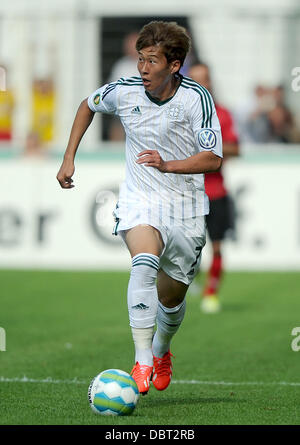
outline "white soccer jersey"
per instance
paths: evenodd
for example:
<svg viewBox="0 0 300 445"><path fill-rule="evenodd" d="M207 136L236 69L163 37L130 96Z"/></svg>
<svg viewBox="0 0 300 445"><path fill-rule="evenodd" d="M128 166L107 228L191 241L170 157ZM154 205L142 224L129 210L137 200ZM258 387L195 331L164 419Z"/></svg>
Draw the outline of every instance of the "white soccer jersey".
<svg viewBox="0 0 300 445"><path fill-rule="evenodd" d="M192 174L187 175L161 172L155 168L136 163L138 153L144 150L157 150L165 161L172 160L182 160L201 151L210 150L222 158L222 140L220 126L213 101L209 92L203 87L191 79L180 75L181 82L173 97L161 102L157 101L146 92L140 77L121 78L117 81L103 86L96 90L88 99L88 105L92 111L119 115L126 133L126 179L120 190L119 205L119 217L124 218L128 211L125 204L131 203L135 209L139 208L148 209L152 207L160 208L160 212L168 215L178 213L184 219L207 214L209 210L208 199L205 193L203 174Z"/></svg>

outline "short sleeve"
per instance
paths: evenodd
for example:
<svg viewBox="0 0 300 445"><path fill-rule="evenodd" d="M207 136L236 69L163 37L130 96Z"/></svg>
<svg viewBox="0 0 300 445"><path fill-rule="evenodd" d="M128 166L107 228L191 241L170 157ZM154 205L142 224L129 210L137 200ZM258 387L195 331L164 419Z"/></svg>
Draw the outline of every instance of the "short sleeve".
<svg viewBox="0 0 300 445"><path fill-rule="evenodd" d="M91 94L88 98L88 105L90 109L94 112L100 112L112 114L117 112L117 82L112 82L114 83L107 84L99 88Z"/></svg>
<svg viewBox="0 0 300 445"><path fill-rule="evenodd" d="M197 97L192 109L192 125L195 139L195 143L198 151L211 151L220 157L223 157L222 142L222 135L219 121L211 94L203 87L197 91Z"/></svg>

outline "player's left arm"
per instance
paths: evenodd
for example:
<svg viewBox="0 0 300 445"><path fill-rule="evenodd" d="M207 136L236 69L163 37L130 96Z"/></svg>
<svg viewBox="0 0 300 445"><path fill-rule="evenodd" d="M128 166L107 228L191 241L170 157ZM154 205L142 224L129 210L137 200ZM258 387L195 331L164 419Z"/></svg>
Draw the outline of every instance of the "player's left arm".
<svg viewBox="0 0 300 445"><path fill-rule="evenodd" d="M138 158L136 162L139 164L143 164L148 167L154 167L164 173L191 174L195 174L213 172L218 171L221 167L223 159L211 151L205 151L201 152L182 160L176 160L164 161L157 150L144 150L138 154Z"/></svg>
<svg viewBox="0 0 300 445"><path fill-rule="evenodd" d="M197 153L182 160L176 160L164 161L157 150L145 150L138 154L138 158L137 163L150 167L154 167L164 173L189 174L199 174L212 172L216 172L221 168L223 155L222 144L222 137L220 125L211 95L205 89L205 93L208 105L204 109L199 96L195 102L191 107L191 126L194 134L195 142L195 146Z"/></svg>

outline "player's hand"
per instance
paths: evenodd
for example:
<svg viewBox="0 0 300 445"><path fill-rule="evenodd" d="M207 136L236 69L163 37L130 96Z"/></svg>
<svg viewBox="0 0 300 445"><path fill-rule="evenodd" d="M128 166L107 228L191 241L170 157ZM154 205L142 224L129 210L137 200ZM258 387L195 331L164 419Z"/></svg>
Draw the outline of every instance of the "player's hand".
<svg viewBox="0 0 300 445"><path fill-rule="evenodd" d="M154 167L158 169L160 171L164 173L167 172L167 162L164 161L157 150L144 150L137 155L138 157L139 158L135 161L139 164L143 164L148 167Z"/></svg>
<svg viewBox="0 0 300 445"><path fill-rule="evenodd" d="M68 162L64 161L61 166L59 171L56 177L61 187L65 189L69 189L74 187L72 177L75 171L75 167L73 162L69 161Z"/></svg>

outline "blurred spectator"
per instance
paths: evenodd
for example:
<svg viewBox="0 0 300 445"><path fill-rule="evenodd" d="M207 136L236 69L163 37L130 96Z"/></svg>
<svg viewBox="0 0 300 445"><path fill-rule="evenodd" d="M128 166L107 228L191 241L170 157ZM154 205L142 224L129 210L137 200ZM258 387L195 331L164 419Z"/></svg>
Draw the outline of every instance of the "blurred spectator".
<svg viewBox="0 0 300 445"><path fill-rule="evenodd" d="M108 79L108 83L116 81L120 78L123 77L139 76L137 65L138 55L136 49L136 41L138 37L138 31L134 31L125 36L123 44L123 51L124 55L117 61L113 67ZM111 116L109 121L108 139L111 141L121 141L125 140L125 133L122 125L117 117Z"/></svg>
<svg viewBox="0 0 300 445"><path fill-rule="evenodd" d="M108 82L113 82L118 80L119 78L124 77L139 76L137 66L137 62L138 56L135 45L136 45L136 41L138 37L138 32L134 31L125 36L123 43L123 51L124 55L117 61L113 67L108 79Z"/></svg>
<svg viewBox="0 0 300 445"><path fill-rule="evenodd" d="M247 132L249 141L256 143L266 143L271 141L272 137L272 131L268 113L273 109L274 105L274 99L270 93L269 89L261 85L256 86L254 91L255 99L253 106L253 110L249 114L246 120L245 125L245 131Z"/></svg>
<svg viewBox="0 0 300 445"><path fill-rule="evenodd" d="M239 110L237 117L238 118L239 128L241 138L244 142L261 143L282 143L297 142L294 140L296 135L294 119L291 112L285 102L284 91L283 86L279 85L273 88L261 85L257 85L254 90L254 99L248 107L246 111Z"/></svg>
<svg viewBox="0 0 300 445"><path fill-rule="evenodd" d="M15 102L13 91L10 88L5 91L1 91L0 94L0 141L11 141L12 137L13 129L13 114ZM7 71L5 67L1 66L5 71L7 76Z"/></svg>
<svg viewBox="0 0 300 445"><path fill-rule="evenodd" d="M33 81L32 100L32 130L39 135L40 140L42 144L50 142L53 140L54 132L55 108L55 94L53 82L51 79L37 79Z"/></svg>
<svg viewBox="0 0 300 445"><path fill-rule="evenodd" d="M42 158L46 155L46 151L42 144L38 133L32 131L27 135L23 155L26 157Z"/></svg>
<svg viewBox="0 0 300 445"><path fill-rule="evenodd" d="M284 95L284 90L283 86L278 86L273 89L272 93L274 100L274 104L273 108L269 111L268 116L270 124L272 136L272 140L275 142L280 142L285 143L292 142L292 130L294 125L293 121L293 117L291 112L286 105Z"/></svg>

